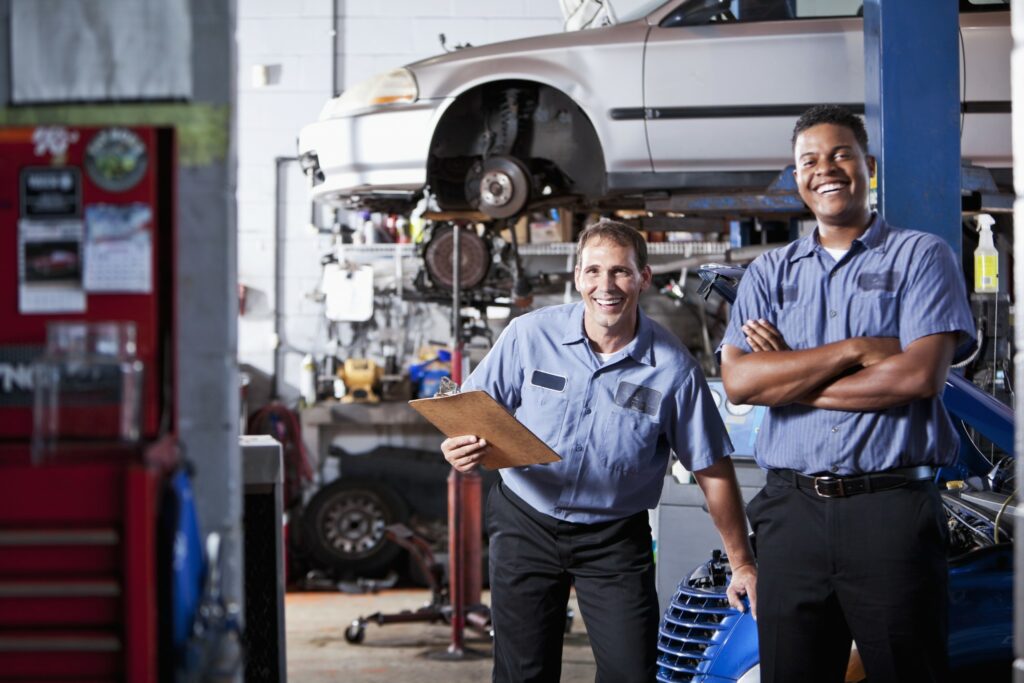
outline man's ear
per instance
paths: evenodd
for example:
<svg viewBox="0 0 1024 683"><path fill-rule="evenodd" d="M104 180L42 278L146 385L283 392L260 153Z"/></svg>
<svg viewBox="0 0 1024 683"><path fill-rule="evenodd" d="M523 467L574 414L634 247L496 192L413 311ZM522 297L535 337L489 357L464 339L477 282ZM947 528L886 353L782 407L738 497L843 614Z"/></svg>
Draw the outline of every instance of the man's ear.
<svg viewBox="0 0 1024 683"><path fill-rule="evenodd" d="M876 158L872 155L866 155L866 161L869 173L869 177L873 177L876 175L877 165Z"/></svg>
<svg viewBox="0 0 1024 683"><path fill-rule="evenodd" d="M653 273L650 266L646 264L641 272L641 291L645 290L651 285L653 277Z"/></svg>
<svg viewBox="0 0 1024 683"><path fill-rule="evenodd" d="M582 289L580 285L580 266L577 264L574 268L574 284L576 291L577 291L582 293Z"/></svg>

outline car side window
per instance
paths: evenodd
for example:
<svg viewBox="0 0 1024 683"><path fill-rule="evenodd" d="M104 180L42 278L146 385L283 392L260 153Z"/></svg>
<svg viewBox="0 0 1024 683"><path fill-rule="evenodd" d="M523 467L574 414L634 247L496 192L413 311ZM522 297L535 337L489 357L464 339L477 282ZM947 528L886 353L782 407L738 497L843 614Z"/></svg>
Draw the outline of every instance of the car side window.
<svg viewBox="0 0 1024 683"><path fill-rule="evenodd" d="M686 0L662 20L660 27L677 27L725 23L778 21L797 19L863 17L863 0ZM1011 0L959 0L960 12L965 13L995 11L1007 11Z"/></svg>
<svg viewBox="0 0 1024 683"><path fill-rule="evenodd" d="M833 17L856 17L862 7L862 0L687 0L678 7L661 22L661 27L690 26L722 23L779 21L797 19Z"/></svg>
<svg viewBox="0 0 1024 683"><path fill-rule="evenodd" d="M1010 6L1010 0L960 0L960 12L967 12L1002 11L1008 10Z"/></svg>

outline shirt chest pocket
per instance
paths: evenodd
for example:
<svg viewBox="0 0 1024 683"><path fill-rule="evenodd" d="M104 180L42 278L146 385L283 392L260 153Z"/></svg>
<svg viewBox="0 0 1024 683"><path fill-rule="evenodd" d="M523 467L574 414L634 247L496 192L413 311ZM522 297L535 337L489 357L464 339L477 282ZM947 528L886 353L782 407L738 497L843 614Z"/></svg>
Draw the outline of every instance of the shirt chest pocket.
<svg viewBox="0 0 1024 683"><path fill-rule="evenodd" d="M645 470L649 466L656 454L660 424L655 418L639 410L616 406L601 417L602 427L599 431L602 438L594 446L597 452L597 458L602 465L609 470L630 474Z"/></svg>
<svg viewBox="0 0 1024 683"><path fill-rule="evenodd" d="M813 307L805 304L789 304L774 310L775 326L789 347L793 350L807 348L810 335L810 329L814 326Z"/></svg>
<svg viewBox="0 0 1024 683"><path fill-rule="evenodd" d="M880 291L858 293L852 298L849 322L851 337L862 336L885 337L899 337L899 301L894 292Z"/></svg>
<svg viewBox="0 0 1024 683"><path fill-rule="evenodd" d="M562 430L568 404L568 386L567 381L561 391L537 385L531 382L529 376L522 389L522 398L520 407L516 412L516 417L540 439L553 448L557 448L557 441Z"/></svg>

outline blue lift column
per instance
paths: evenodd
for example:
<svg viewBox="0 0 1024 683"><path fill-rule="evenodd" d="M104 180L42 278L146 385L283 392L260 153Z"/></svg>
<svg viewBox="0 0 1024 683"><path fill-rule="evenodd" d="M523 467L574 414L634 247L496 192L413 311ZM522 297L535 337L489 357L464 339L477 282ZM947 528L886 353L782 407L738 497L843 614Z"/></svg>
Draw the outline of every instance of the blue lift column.
<svg viewBox="0 0 1024 683"><path fill-rule="evenodd" d="M864 0L865 110L871 150L878 160L878 208L887 221L896 226L932 232L947 240L959 257L961 250L961 218L959 24L958 0Z"/></svg>

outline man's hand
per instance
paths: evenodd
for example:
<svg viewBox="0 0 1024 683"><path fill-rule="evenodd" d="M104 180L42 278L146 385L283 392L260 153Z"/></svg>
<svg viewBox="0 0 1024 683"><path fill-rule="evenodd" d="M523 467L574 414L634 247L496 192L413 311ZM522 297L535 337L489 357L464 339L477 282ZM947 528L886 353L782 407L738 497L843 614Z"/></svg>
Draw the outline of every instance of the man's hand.
<svg viewBox="0 0 1024 683"><path fill-rule="evenodd" d="M748 320L741 328L745 334L747 342L750 346L753 352L772 351L787 351L791 350L781 334L774 325L763 319L757 320Z"/></svg>
<svg viewBox="0 0 1024 683"><path fill-rule="evenodd" d="M731 459L724 457L715 461L711 466L693 473L706 499L709 513L722 539L726 554L734 568L731 582L727 590L727 595L730 605L739 610L744 611L741 598L745 594L748 598L753 612L756 605L756 571L754 557L747 535L747 525L743 504Z"/></svg>
<svg viewBox="0 0 1024 683"><path fill-rule="evenodd" d="M957 344L957 333L948 332L924 336L910 343L904 351L891 353L876 361L858 349L858 357L864 366L857 371L820 387L814 392L806 393L799 401L817 408L858 412L877 411L908 404L915 400L931 398L941 394ZM859 338L853 341L872 343L876 356L882 356L898 347L896 340L879 338Z"/></svg>
<svg viewBox="0 0 1024 683"><path fill-rule="evenodd" d="M859 337L858 341L862 348L860 350L860 364L864 367L869 367L878 363L894 355L901 353L902 349L898 338L890 337Z"/></svg>
<svg viewBox="0 0 1024 683"><path fill-rule="evenodd" d="M489 445L485 440L472 435L447 438L442 442L441 448L445 458L456 470L463 473L468 472L475 468L487 452Z"/></svg>
<svg viewBox="0 0 1024 683"><path fill-rule="evenodd" d="M732 577L727 590L727 597L730 605L740 611L746 611L740 598L747 596L753 618L757 617L756 604L757 595L756 590L757 571L753 562L732 568Z"/></svg>
<svg viewBox="0 0 1024 683"><path fill-rule="evenodd" d="M879 364L903 352L898 339L890 337L854 337L812 348L793 351L775 325L764 319L751 319L742 325L742 330L752 352L748 353L738 347L726 344L722 352L722 373L726 391L732 402L772 406L779 406L797 402L820 407L832 407L820 404L822 394L830 384L853 371L859 371Z"/></svg>

